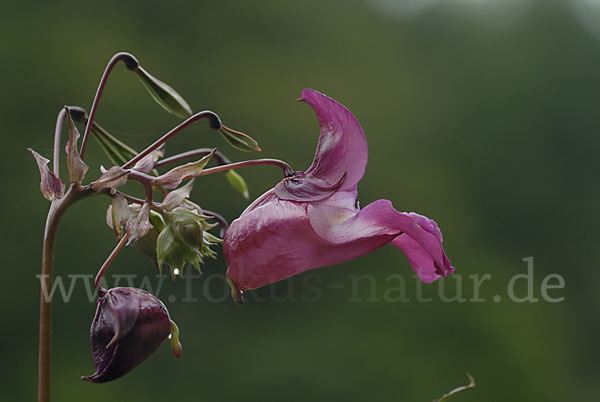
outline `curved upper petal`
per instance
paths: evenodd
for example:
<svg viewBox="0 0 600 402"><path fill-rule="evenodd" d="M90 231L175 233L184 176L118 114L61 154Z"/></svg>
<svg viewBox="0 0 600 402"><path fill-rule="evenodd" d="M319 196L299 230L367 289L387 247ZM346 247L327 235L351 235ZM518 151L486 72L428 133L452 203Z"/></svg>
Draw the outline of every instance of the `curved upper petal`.
<svg viewBox="0 0 600 402"><path fill-rule="evenodd" d="M302 96L299 100L308 103L316 112L320 125L320 136L314 159L306 174L311 174L331 184L336 183L345 172L346 176L339 190L348 190L355 189L357 184L363 176L366 167L368 156L367 142L363 131L354 115L345 107L336 101L323 94L311 89L306 89L302 91Z"/></svg>

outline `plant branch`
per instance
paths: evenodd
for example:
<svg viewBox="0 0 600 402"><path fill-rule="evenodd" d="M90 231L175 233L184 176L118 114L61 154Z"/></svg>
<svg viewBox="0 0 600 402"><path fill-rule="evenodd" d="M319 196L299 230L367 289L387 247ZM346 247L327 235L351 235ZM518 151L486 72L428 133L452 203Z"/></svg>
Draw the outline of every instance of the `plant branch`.
<svg viewBox="0 0 600 402"><path fill-rule="evenodd" d="M441 397L440 398L433 401L434 402L440 402L444 401L453 396L461 392L463 392L475 388L476 384L474 378L468 372L464 374L466 374L470 381L468 385L458 387L445 394Z"/></svg>
<svg viewBox="0 0 600 402"><path fill-rule="evenodd" d="M126 244L129 237L128 233L125 233L111 253L101 267L98 272L94 281L94 285L97 290L100 290L100 282L106 270L123 247Z"/></svg>
<svg viewBox="0 0 600 402"><path fill-rule="evenodd" d="M53 278L54 252L57 229L61 218L68 207L74 203L86 197L94 194L90 187L81 188L78 184L72 184L63 197L52 202L46 220L42 248L42 256L40 282L40 306L39 329L38 372L38 402L50 402L50 396L51 341L51 313L52 303L50 292L52 288Z"/></svg>
<svg viewBox="0 0 600 402"><path fill-rule="evenodd" d="M197 176L204 176L216 173L224 172L230 170L249 166L264 165L272 165L280 167L283 170L285 177L291 177L294 173L293 169L285 162L280 160L274 159L255 159L257 160L252 160L232 163L211 168L205 169Z"/></svg>
<svg viewBox="0 0 600 402"><path fill-rule="evenodd" d="M158 168L165 165L200 156L204 156L210 154L215 149L211 148L201 148L193 150L174 155L157 161L154 167ZM231 163L231 162L224 154L217 150L214 153L213 157L219 165L223 165Z"/></svg>
<svg viewBox="0 0 600 402"><path fill-rule="evenodd" d="M53 159L53 173L59 178L60 160L61 138L63 129L64 120L66 115L66 111L64 107L58 112L55 128L54 138ZM68 106L73 118L82 114L87 115L84 109L78 106Z"/></svg>
<svg viewBox="0 0 600 402"><path fill-rule="evenodd" d="M139 65L139 63L133 55L125 52L118 52L109 61L104 71L98 86L89 114L89 118L86 125L81 146L80 154L83 161L85 155L87 144L92 126L98 106L101 96L109 76L115 65L120 61L124 61L129 70L135 70Z"/></svg>
<svg viewBox="0 0 600 402"><path fill-rule="evenodd" d="M201 119L208 118L211 129L217 129L221 127L221 122L218 116L213 111L202 111L191 116L175 127L145 149L122 166L124 168L131 168L140 160L161 146L174 136L185 128Z"/></svg>

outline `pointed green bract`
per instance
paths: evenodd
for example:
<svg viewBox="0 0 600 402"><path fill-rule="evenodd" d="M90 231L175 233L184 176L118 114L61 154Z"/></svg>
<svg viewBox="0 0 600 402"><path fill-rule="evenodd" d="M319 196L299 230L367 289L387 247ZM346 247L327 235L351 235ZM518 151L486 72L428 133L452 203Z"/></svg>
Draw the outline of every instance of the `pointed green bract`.
<svg viewBox="0 0 600 402"><path fill-rule="evenodd" d="M180 358L182 354L182 346L179 340L179 333L180 335L179 329L175 322L171 319L171 333L170 337L169 337L172 349L173 354L176 359Z"/></svg>
<svg viewBox="0 0 600 402"><path fill-rule="evenodd" d="M256 141L251 137L241 132L234 130L222 125L218 130L224 139L233 147L239 150L249 152L253 152L261 150Z"/></svg>
<svg viewBox="0 0 600 402"><path fill-rule="evenodd" d="M141 67L138 66L134 71L142 83L156 102L169 112L183 119L190 117L193 114L191 108L181 95L171 87L150 74Z"/></svg>
<svg viewBox="0 0 600 402"><path fill-rule="evenodd" d="M245 181L242 176L238 174L235 170L230 170L225 173L227 179L231 186L242 194L245 199L249 199L249 192L248 187Z"/></svg>
<svg viewBox="0 0 600 402"><path fill-rule="evenodd" d="M122 165L137 155L138 152L113 136L104 128L95 122L93 122L91 130L92 135L111 162L115 165ZM88 118L87 114L83 110L78 113L72 113L73 120L87 125Z"/></svg>

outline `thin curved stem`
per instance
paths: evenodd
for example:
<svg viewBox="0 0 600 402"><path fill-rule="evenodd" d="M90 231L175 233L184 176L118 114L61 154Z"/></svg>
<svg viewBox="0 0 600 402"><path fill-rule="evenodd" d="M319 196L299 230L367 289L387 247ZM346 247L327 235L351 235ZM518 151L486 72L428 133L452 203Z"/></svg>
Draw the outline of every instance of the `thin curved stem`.
<svg viewBox="0 0 600 402"><path fill-rule="evenodd" d="M100 290L100 282L105 272L109 265L110 265L117 255L126 244L129 237L128 233L125 233L111 253L101 267L98 272L95 278L94 285L97 290Z"/></svg>
<svg viewBox="0 0 600 402"><path fill-rule="evenodd" d="M109 61L104 71L100 81L91 107L89 113L89 118L85 128L80 151L80 155L83 161L85 155L86 149L90 134L91 129L102 93L104 89L109 76L115 65L120 61L124 61L129 70L133 70L139 66L139 63L133 55L125 52L118 52Z"/></svg>
<svg viewBox="0 0 600 402"><path fill-rule="evenodd" d="M60 149L63 124L66 113L65 109L62 107L57 116L55 128L54 142L53 157L53 171L56 176L59 177L60 159Z"/></svg>
<svg viewBox="0 0 600 402"><path fill-rule="evenodd" d="M213 152L214 148L201 148L193 150L174 155L157 161L154 167L158 168L165 165L178 162L183 160L200 156L205 156ZM231 163L231 162L224 154L217 150L214 153L213 157L219 165L223 165Z"/></svg>
<svg viewBox="0 0 600 402"><path fill-rule="evenodd" d="M94 194L93 190L89 187L82 188L77 184L72 184L63 197L52 202L46 219L42 249L42 255L40 281L40 306L39 329L38 372L38 402L50 402L50 396L51 340L51 313L52 307L51 292L53 280L54 253L56 234L60 220L67 208L74 203L86 197Z"/></svg>
<svg viewBox="0 0 600 402"><path fill-rule="evenodd" d="M197 176L204 176L216 173L224 172L230 170L249 166L264 165L272 165L280 167L284 172L285 177L291 177L294 173L293 169L285 162L280 160L274 159L257 159L253 160L238 162L205 169Z"/></svg>
<svg viewBox="0 0 600 402"><path fill-rule="evenodd" d="M453 396L459 393L470 390L476 387L476 383L472 375L467 372L466 374L470 382L467 385L458 387L445 394L441 397L440 398L433 401L434 402L440 402L444 401Z"/></svg>
<svg viewBox="0 0 600 402"><path fill-rule="evenodd" d="M140 160L161 146L174 136L185 128L201 119L207 118L211 120L209 123L212 129L217 129L221 127L221 123L218 115L211 111L202 111L191 116L175 127L145 149L122 166L124 168L130 168L133 166Z"/></svg>

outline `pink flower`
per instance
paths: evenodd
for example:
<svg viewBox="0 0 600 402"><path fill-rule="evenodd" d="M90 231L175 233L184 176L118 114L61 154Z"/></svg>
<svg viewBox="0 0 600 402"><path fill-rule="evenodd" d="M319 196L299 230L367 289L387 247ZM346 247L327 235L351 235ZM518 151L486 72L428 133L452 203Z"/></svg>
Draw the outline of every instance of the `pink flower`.
<svg viewBox="0 0 600 402"><path fill-rule="evenodd" d="M396 211L389 200L378 200L361 209L356 205L357 185L364 173L368 157L366 137L354 115L342 105L330 98L311 89L305 89L300 99L314 108L320 123L320 138L312 165L304 172L297 172L291 177L287 177L252 203L231 225L224 238L224 250L228 265L228 280L234 289L234 298L238 299L243 290L261 287L311 269L332 265L356 258L389 243L403 251L416 274L423 281L429 283L454 271L442 247L442 234L434 221L421 215Z"/></svg>

